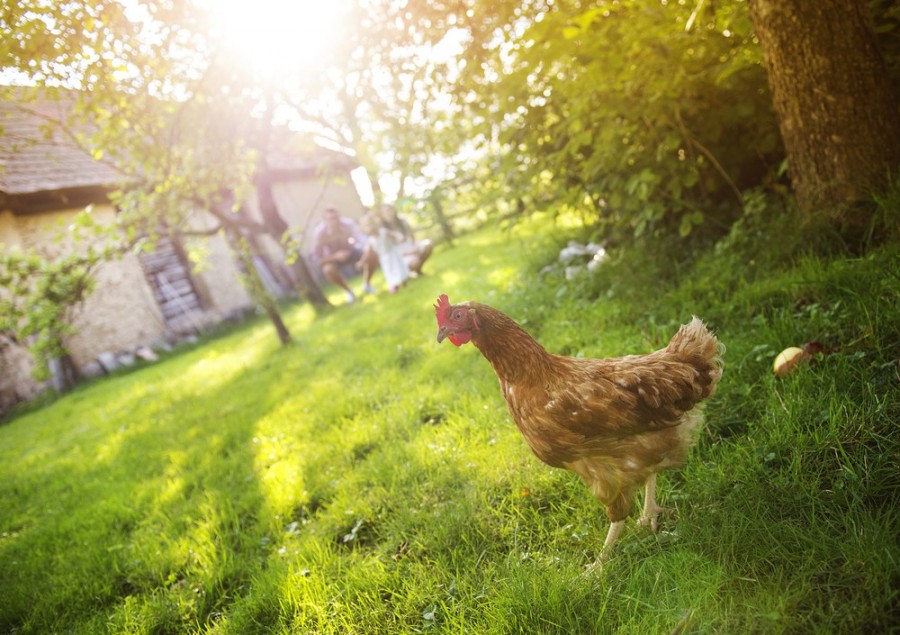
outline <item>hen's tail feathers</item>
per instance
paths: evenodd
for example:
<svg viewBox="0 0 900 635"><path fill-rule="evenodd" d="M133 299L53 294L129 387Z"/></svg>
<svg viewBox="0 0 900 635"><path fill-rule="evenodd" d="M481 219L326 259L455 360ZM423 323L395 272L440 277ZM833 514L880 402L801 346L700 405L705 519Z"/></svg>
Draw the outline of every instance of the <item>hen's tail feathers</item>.
<svg viewBox="0 0 900 635"><path fill-rule="evenodd" d="M722 375L724 364L722 357L725 351L725 347L698 317L694 316L688 324L683 325L672 338L666 349L671 354L676 357L692 364L708 380L708 390L703 398L711 396L715 391L716 386Z"/></svg>

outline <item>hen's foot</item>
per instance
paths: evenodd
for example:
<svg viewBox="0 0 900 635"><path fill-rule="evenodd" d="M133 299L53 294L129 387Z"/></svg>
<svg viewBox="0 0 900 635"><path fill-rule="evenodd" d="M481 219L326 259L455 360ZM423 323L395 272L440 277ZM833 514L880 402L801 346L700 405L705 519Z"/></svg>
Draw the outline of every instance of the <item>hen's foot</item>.
<svg viewBox="0 0 900 635"><path fill-rule="evenodd" d="M602 570L603 564L609 557L613 544L616 542L624 527L625 521L618 521L610 524L606 538L598 559L593 563L586 566L584 575L589 576Z"/></svg>
<svg viewBox="0 0 900 635"><path fill-rule="evenodd" d="M658 518L660 514L667 514L671 512L671 509L659 507L654 504L651 508L645 509L637 521L640 526L650 526L652 530L655 534L658 530Z"/></svg>
<svg viewBox="0 0 900 635"><path fill-rule="evenodd" d="M658 531L658 518L659 514L668 512L669 510L658 506L655 499L656 477L656 473L650 475L645 484L644 508L642 514L638 520L638 525L645 526L649 525L654 533Z"/></svg>
<svg viewBox="0 0 900 635"><path fill-rule="evenodd" d="M585 566L582 575L587 578L601 573L603 569L604 563L606 559L601 556L596 561Z"/></svg>

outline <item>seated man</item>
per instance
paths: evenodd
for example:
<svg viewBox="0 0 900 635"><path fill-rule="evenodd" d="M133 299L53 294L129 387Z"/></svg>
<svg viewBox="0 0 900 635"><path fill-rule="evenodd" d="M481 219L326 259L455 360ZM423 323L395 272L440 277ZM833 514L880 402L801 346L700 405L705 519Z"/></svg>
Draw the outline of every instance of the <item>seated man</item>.
<svg viewBox="0 0 900 635"><path fill-rule="evenodd" d="M314 229L312 254L319 265L325 278L345 290L348 303L354 303L355 297L345 278L345 265L350 265L358 269L362 268L364 275L364 293L370 293L374 291L370 283L373 274L378 264L377 255L371 250L365 250L366 238L354 221L348 218L342 218L336 209L330 208L325 210L323 221Z"/></svg>

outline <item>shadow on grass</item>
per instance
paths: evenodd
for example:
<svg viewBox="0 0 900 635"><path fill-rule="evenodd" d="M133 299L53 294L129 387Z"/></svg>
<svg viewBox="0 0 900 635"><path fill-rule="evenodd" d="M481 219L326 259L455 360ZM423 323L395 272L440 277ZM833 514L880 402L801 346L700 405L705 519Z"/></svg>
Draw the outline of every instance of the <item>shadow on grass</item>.
<svg viewBox="0 0 900 635"><path fill-rule="evenodd" d="M61 626L86 633L107 625L115 631L128 630L139 624L148 632L187 632L195 625L217 620L236 598L249 591L254 573L264 565L274 521L265 495L260 486L257 425L277 404L283 391L274 380L281 377L276 368L301 354L294 346L259 356L216 386L201 385L172 401L145 391L138 374L108 381L110 420L90 421L78 419L78 393L50 406L70 414L55 419L66 422L55 429L48 423L40 433L64 438L62 443L27 449L23 464L28 467L1 488L6 510L0 549L4 601L0 602L0 632L50 632ZM184 362L155 367L154 373L190 371ZM192 365L206 363L205 357L193 356ZM31 418L38 429L40 418Z"/></svg>

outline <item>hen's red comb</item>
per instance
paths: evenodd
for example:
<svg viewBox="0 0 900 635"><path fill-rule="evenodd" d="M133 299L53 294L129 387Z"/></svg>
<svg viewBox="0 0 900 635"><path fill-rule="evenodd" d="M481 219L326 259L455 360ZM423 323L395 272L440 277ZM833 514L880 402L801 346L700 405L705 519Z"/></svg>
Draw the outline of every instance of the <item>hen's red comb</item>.
<svg viewBox="0 0 900 635"><path fill-rule="evenodd" d="M443 326L449 317L451 306L447 295L442 293L439 297L437 302L434 306L436 316L438 324L438 326Z"/></svg>

